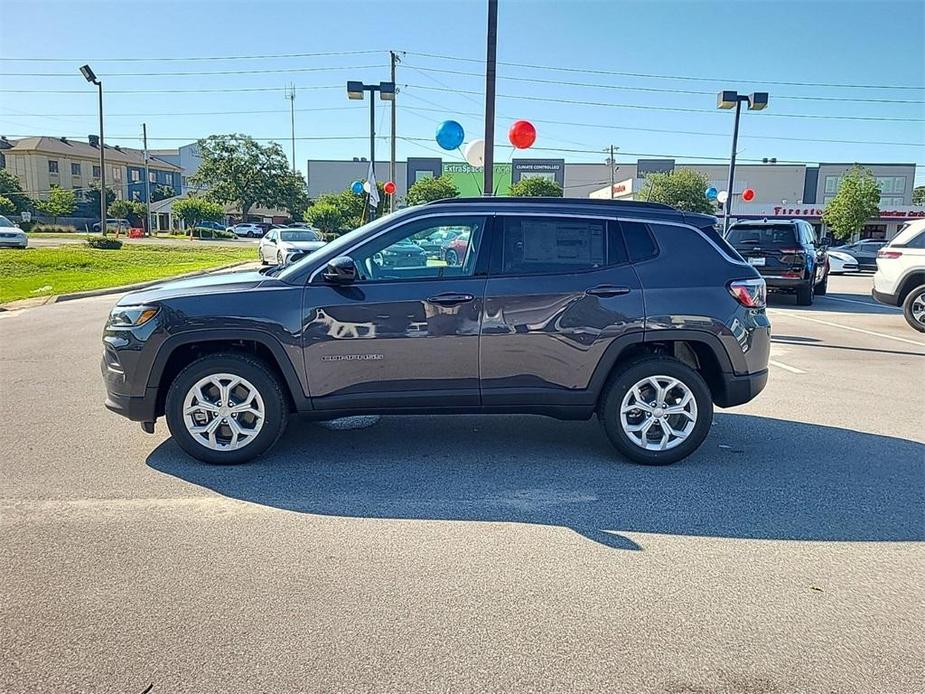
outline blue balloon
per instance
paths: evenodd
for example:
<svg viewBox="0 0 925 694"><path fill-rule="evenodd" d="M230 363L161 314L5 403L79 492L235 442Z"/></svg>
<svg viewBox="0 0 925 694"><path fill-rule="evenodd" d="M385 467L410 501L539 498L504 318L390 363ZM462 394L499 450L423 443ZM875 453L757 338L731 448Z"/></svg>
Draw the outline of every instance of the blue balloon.
<svg viewBox="0 0 925 694"><path fill-rule="evenodd" d="M456 150L463 143L465 136L464 130L461 124L452 120L448 120L441 123L437 129L435 138L438 145L445 150Z"/></svg>
<svg viewBox="0 0 925 694"><path fill-rule="evenodd" d="M718 192L715 187L709 187L705 192L706 197L710 200L714 200L717 198Z"/></svg>
<svg viewBox="0 0 925 694"><path fill-rule="evenodd" d="M364 191L363 182L359 180L355 180L351 185L351 190L354 194L361 195Z"/></svg>

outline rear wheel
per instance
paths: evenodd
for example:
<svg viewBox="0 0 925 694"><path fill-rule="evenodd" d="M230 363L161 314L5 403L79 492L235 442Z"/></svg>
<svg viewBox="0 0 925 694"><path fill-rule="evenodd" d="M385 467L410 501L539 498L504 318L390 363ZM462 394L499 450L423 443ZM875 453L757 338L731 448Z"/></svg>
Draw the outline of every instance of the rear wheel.
<svg viewBox="0 0 925 694"><path fill-rule="evenodd" d="M814 281L810 280L809 284L798 287L796 293L797 304L801 306L809 306L813 304L815 291Z"/></svg>
<svg viewBox="0 0 925 694"><path fill-rule="evenodd" d="M906 297L903 303L903 307L904 317L911 327L920 332L925 332L925 285L921 285L912 290Z"/></svg>
<svg viewBox="0 0 925 694"><path fill-rule="evenodd" d="M165 413L168 427L176 443L190 455L205 462L216 464L232 464L246 462L260 455L272 446L283 433L288 417L287 403L280 384L275 376L263 362L247 355L228 353L220 353L205 356L192 362L179 373L170 386L165 403Z"/></svg>
<svg viewBox="0 0 925 694"><path fill-rule="evenodd" d="M694 452L702 443L709 431L713 414L712 398L707 384L699 373L683 363L673 358L652 356L630 362L610 381L599 409L599 417L610 441L622 455L638 463L649 465L665 465L679 461Z"/></svg>

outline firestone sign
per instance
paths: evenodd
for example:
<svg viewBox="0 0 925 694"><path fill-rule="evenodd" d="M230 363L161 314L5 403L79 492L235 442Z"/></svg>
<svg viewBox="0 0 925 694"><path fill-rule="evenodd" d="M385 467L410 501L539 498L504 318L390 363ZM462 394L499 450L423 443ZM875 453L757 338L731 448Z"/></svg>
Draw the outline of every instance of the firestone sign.
<svg viewBox="0 0 925 694"><path fill-rule="evenodd" d="M733 217L760 217L764 216L806 218L821 218L824 212L824 208L809 206L757 205L752 205L733 211ZM878 219L912 219L925 218L925 207L908 206L880 210Z"/></svg>

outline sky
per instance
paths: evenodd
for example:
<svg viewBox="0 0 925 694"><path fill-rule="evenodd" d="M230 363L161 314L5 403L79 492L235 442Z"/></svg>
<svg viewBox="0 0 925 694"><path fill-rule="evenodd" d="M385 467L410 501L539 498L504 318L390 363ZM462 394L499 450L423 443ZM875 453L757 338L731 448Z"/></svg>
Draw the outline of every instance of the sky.
<svg viewBox="0 0 925 694"><path fill-rule="evenodd" d="M496 162L511 160L507 129L516 118L532 120L539 134L531 156L601 163L610 144L618 148L617 161L634 162L639 157L673 157L681 161L724 162L729 156L732 113L715 109L719 89L770 92L770 105L764 112L743 112L738 156L746 162L774 156L781 162L910 162L918 164L917 183L925 182L925 3L916 1L671 2L499 0ZM170 148L213 134L238 132L278 141L290 153L290 115L285 86L296 85L296 161L303 172L306 159L340 159L369 155L369 103L346 100L347 79L379 82L389 78L389 50L399 52L398 157L443 155L445 161L462 159L458 152L441 152L433 139L437 125L446 118L461 121L468 140L483 137L486 1L420 2L296 2L204 0L146 2L0 1L0 133L10 138L37 134L79 137L98 132L96 91L77 71L88 62L104 82L107 143L140 147L141 123L146 122L150 148ZM389 134L388 108L380 101L376 115L378 135ZM377 139L377 160L388 157L388 139Z"/></svg>

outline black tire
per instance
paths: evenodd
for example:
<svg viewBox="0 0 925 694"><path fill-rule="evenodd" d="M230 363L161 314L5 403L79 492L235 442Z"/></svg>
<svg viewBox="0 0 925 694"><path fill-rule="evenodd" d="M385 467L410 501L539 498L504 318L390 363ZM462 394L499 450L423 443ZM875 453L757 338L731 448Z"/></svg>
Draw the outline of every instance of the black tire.
<svg viewBox="0 0 925 694"><path fill-rule="evenodd" d="M166 421L173 438L182 449L194 458L210 464L238 464L252 460L268 450L278 440L285 430L289 413L288 404L279 381L263 361L248 355L233 353L217 353L204 356L190 363L176 377L170 385L165 404ZM199 444L187 430L184 422L183 406L186 393L201 379L215 373L227 373L242 377L254 385L264 402L265 416L263 426L252 442L236 450L226 451L214 450Z"/></svg>
<svg viewBox="0 0 925 694"><path fill-rule="evenodd" d="M908 324L914 329L920 332L925 332L925 322L916 319L913 313L913 305L917 302L925 302L925 285L920 285L912 290L906 297L902 305L904 316Z"/></svg>
<svg viewBox="0 0 925 694"><path fill-rule="evenodd" d="M811 306L814 300L815 288L814 283L811 279L808 284L798 287L796 293L796 300L798 305L803 306Z"/></svg>
<svg viewBox="0 0 925 694"><path fill-rule="evenodd" d="M277 264L278 266L282 266L284 262L283 256L281 252L277 252Z"/></svg>
<svg viewBox="0 0 925 694"><path fill-rule="evenodd" d="M823 279L817 284L814 291L816 295L821 296L825 296L827 293L827 286L829 275L828 269L826 269Z"/></svg>
<svg viewBox="0 0 925 694"><path fill-rule="evenodd" d="M598 413L599 418L610 441L621 455L637 463L648 465L668 465L679 461L691 454L701 445L709 432L713 417L713 405L710 390L703 378L698 372L676 359L669 357L650 356L630 361L609 380L602 398ZM674 448L662 451L644 449L632 441L623 430L620 419L620 408L626 392L645 377L663 375L678 379L692 392L697 408L697 418L689 437Z"/></svg>
<svg viewBox="0 0 925 694"><path fill-rule="evenodd" d="M445 258L447 265L454 266L458 264L459 260L458 255L456 251L452 249L446 251Z"/></svg>

